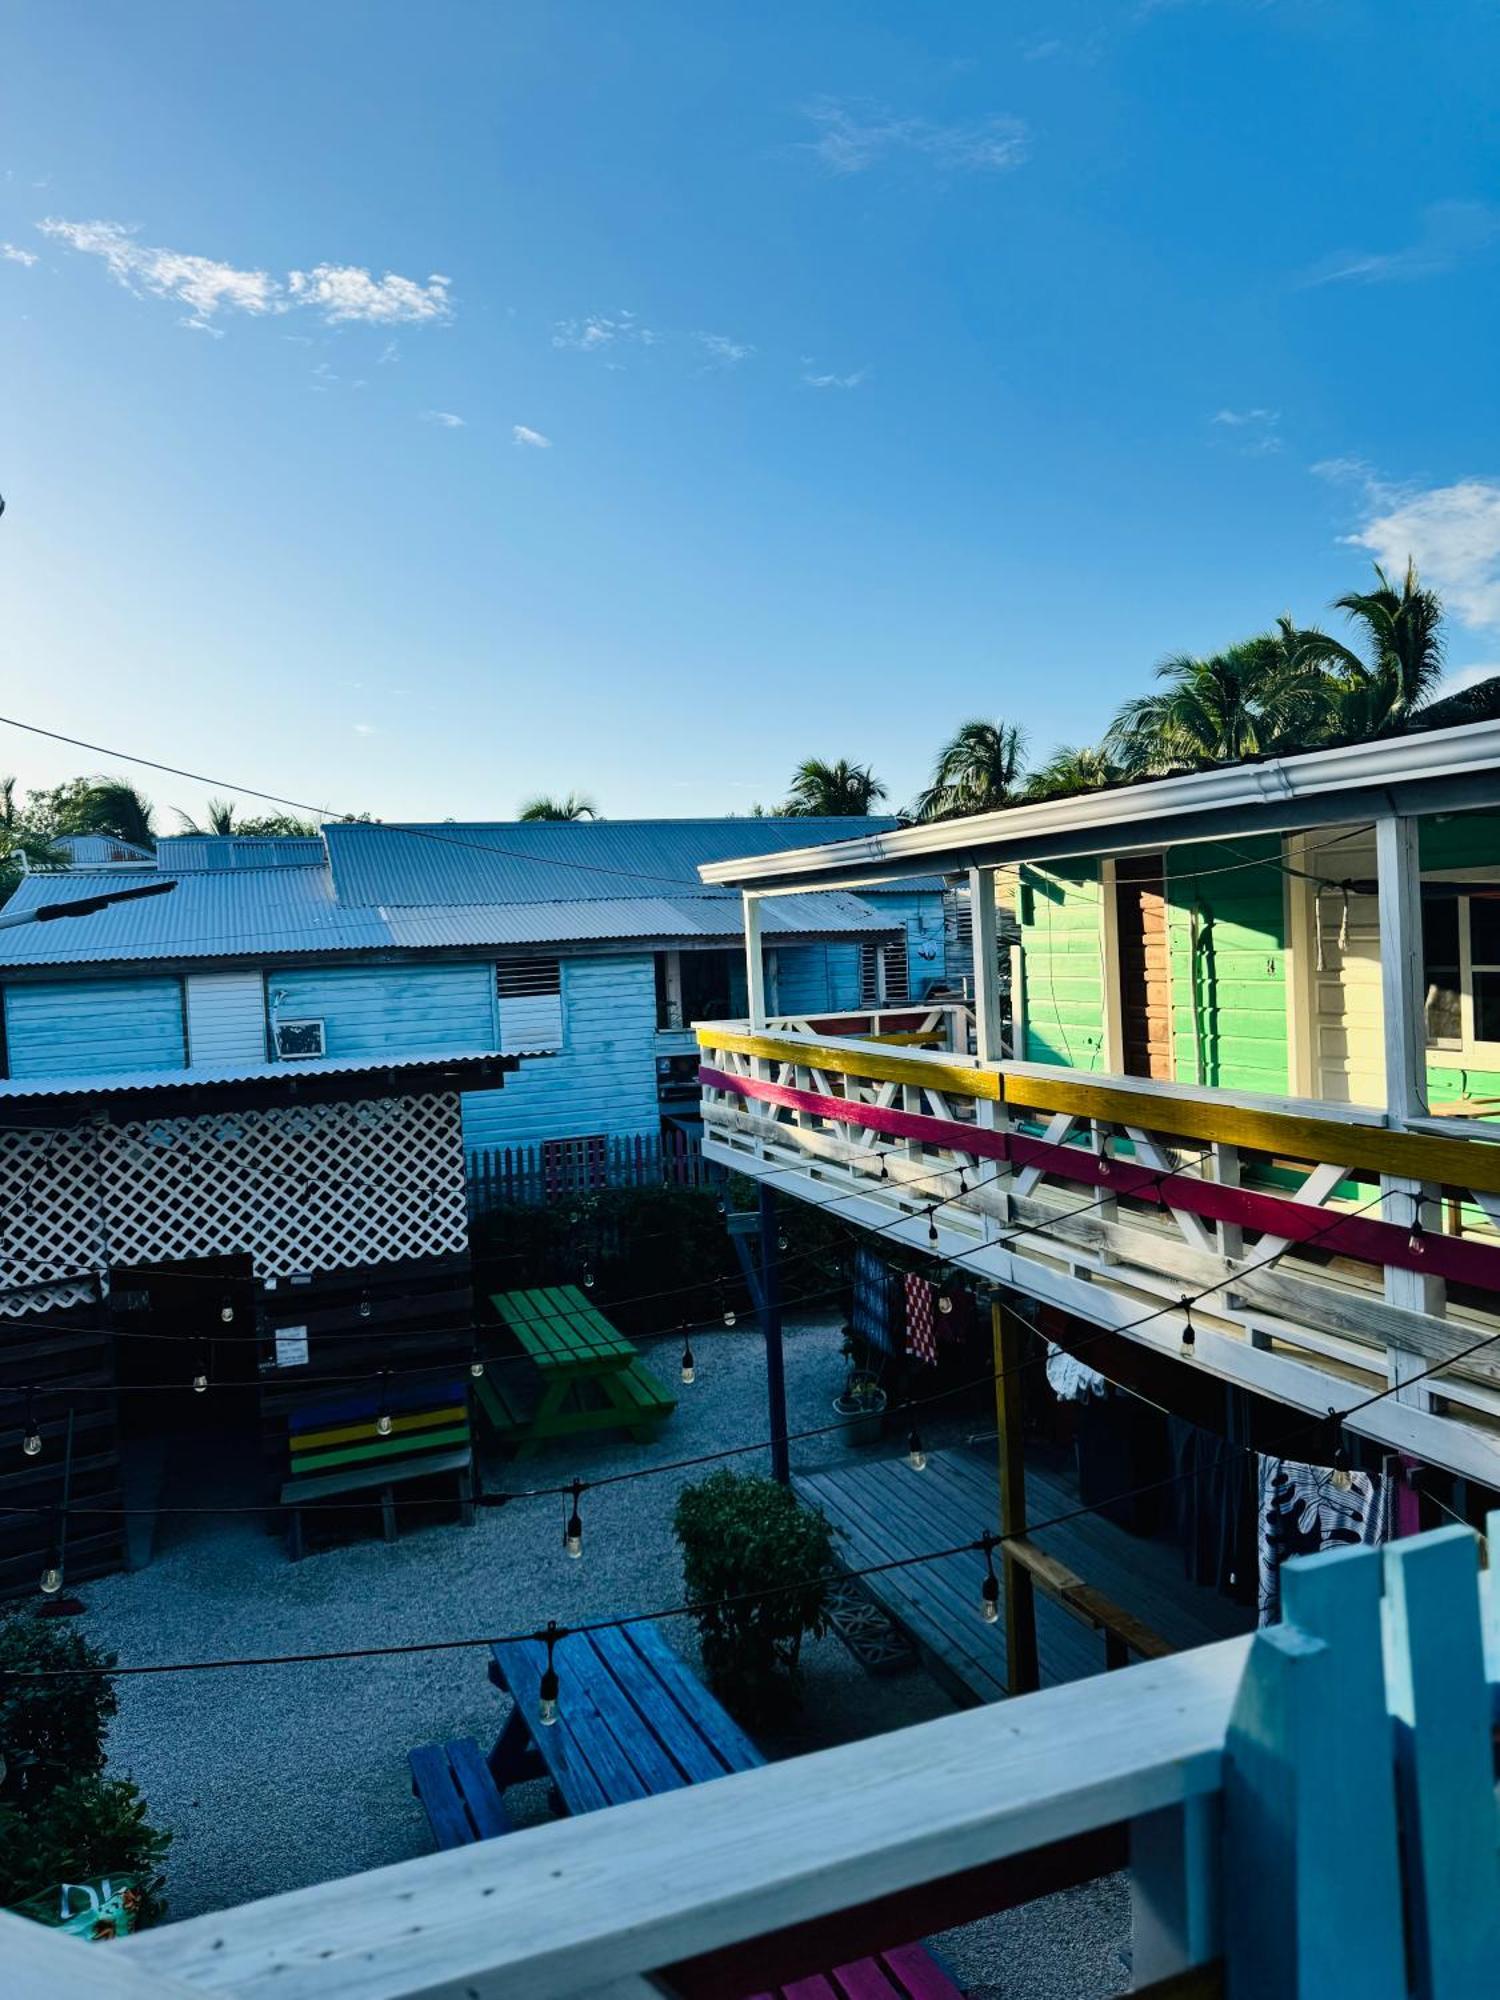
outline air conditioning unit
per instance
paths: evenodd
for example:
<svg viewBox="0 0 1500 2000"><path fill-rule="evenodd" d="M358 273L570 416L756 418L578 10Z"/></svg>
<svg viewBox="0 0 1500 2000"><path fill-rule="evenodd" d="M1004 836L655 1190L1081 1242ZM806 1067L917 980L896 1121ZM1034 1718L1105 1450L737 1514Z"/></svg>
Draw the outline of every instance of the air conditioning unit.
<svg viewBox="0 0 1500 2000"><path fill-rule="evenodd" d="M307 1059L322 1057L326 1053L324 1023L322 1019L283 1020L275 1021L273 1031L277 1058L283 1060Z"/></svg>

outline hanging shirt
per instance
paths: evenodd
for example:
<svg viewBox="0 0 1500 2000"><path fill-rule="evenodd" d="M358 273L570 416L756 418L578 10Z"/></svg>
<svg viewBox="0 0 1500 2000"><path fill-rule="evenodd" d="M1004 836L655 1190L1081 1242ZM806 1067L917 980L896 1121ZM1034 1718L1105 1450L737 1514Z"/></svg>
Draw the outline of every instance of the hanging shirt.
<svg viewBox="0 0 1500 2000"><path fill-rule="evenodd" d="M1082 1401L1091 1396L1106 1396L1110 1386L1105 1378L1062 1348L1049 1343L1045 1371L1049 1384L1058 1398L1065 1401Z"/></svg>
<svg viewBox="0 0 1500 2000"><path fill-rule="evenodd" d="M906 1334L906 1351L908 1355L929 1365L936 1365L938 1358L935 1319L935 1290L927 1279L912 1272L905 1280Z"/></svg>
<svg viewBox="0 0 1500 2000"><path fill-rule="evenodd" d="M852 1272L851 1324L855 1333L872 1347L883 1353L894 1354L897 1350L896 1327L896 1275L873 1250L860 1246L855 1253Z"/></svg>
<svg viewBox="0 0 1500 2000"><path fill-rule="evenodd" d="M1334 1469L1258 1456L1259 1513L1258 1530L1259 1575L1258 1624L1276 1623L1281 1614L1280 1568L1286 1560L1340 1546L1381 1544L1391 1539L1390 1481L1355 1471L1345 1475L1348 1484L1340 1483Z"/></svg>

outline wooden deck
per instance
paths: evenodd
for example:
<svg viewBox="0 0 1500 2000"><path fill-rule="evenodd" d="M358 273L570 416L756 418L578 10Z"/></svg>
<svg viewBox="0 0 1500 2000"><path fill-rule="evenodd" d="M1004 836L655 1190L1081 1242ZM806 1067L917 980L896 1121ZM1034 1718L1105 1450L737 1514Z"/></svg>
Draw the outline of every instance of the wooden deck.
<svg viewBox="0 0 1500 2000"><path fill-rule="evenodd" d="M998 1494L996 1468L979 1452L959 1448L931 1452L926 1470L916 1474L900 1456L793 1475L798 1498L820 1508L838 1532L838 1551L851 1567L871 1565L978 1536L997 1524ZM1251 1630L1254 1613L1183 1577L1180 1553L1169 1543L1138 1538L1096 1514L1034 1533L1035 1542L1181 1650ZM1005 1622L985 1625L980 1614L984 1561L977 1552L966 1553L869 1578L866 1585L923 1651L941 1678L972 1700L989 1701L1005 1696ZM1104 1637L1038 1590L1037 1621L1042 1684L1050 1687L1104 1670ZM1037 1523L1078 1506L1077 1490L1066 1474L1032 1465L1027 1470L1028 1514Z"/></svg>

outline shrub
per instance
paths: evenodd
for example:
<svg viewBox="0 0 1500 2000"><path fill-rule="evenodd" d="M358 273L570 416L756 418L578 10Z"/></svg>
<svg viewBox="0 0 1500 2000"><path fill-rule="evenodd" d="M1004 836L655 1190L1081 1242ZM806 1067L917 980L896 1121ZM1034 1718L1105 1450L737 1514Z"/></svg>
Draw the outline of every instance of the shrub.
<svg viewBox="0 0 1500 2000"><path fill-rule="evenodd" d="M721 1471L681 1490L673 1523L682 1552L687 1595L695 1604L704 1662L712 1682L730 1704L751 1719L773 1717L799 1697L799 1657L805 1635L821 1636L827 1629L828 1573L832 1563L832 1531L822 1514L800 1506L790 1491L770 1479Z"/></svg>
<svg viewBox="0 0 1500 2000"><path fill-rule="evenodd" d="M21 1612L0 1623L0 1744L7 1768L0 1786L0 1905L20 1904L61 1884L132 1876L140 1879L138 1922L150 1922L163 1912L161 1863L171 1837L148 1823L145 1802L129 1779L104 1777L106 1731L119 1706L108 1671L68 1673L67 1669L112 1669L117 1657L58 1622ZM8 1675L48 1674L36 1681Z"/></svg>
<svg viewBox="0 0 1500 2000"><path fill-rule="evenodd" d="M61 1624L23 1612L0 1622L0 1745L8 1767L0 1789L0 1800L29 1812L68 1778L100 1773L105 1763L104 1736L119 1706L107 1673L66 1673L58 1670L113 1667L117 1658ZM10 1679L16 1674L56 1673L56 1679Z"/></svg>

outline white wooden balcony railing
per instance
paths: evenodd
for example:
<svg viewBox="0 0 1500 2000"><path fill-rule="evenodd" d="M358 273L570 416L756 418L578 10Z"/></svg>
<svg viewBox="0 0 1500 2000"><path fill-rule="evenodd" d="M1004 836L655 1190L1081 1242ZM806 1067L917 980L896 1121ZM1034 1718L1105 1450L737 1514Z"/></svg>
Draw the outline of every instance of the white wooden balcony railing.
<svg viewBox="0 0 1500 2000"><path fill-rule="evenodd" d="M705 1156L812 1202L837 1201L839 1213L913 1249L1171 1353L1182 1352L1183 1296L1209 1293L1192 1306L1195 1363L1321 1416L1391 1384L1396 1392L1352 1420L1367 1437L1500 1486L1500 1147L1486 1128L1429 1119L1399 1127L1378 1111L1008 1062L988 1064L969 1054L966 1018L929 1021L906 1047L821 1022L699 1025Z"/></svg>
<svg viewBox="0 0 1500 2000"><path fill-rule="evenodd" d="M187 1920L111 1944L88 1944L0 1915L4 1991L23 2000L314 2000L643 2000L649 1994L735 2000L1128 1865L1132 1882L1134 1990L1312 2000L1347 1991L1368 2000L1481 2000L1500 1965L1500 1862L1492 1733L1500 1668L1500 1620L1469 1529L1449 1528L1383 1550L1349 1549L1285 1566L1281 1627L678 1791Z"/></svg>

